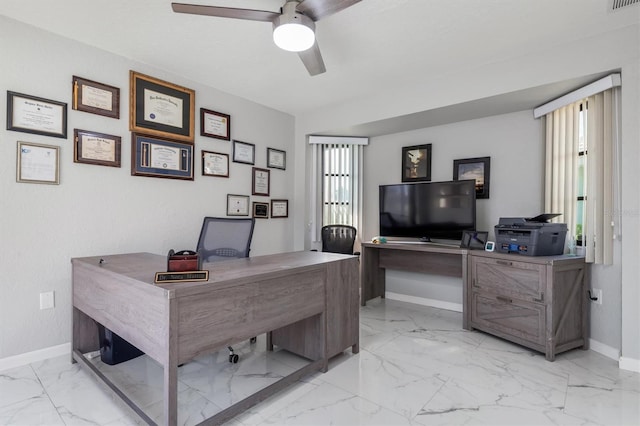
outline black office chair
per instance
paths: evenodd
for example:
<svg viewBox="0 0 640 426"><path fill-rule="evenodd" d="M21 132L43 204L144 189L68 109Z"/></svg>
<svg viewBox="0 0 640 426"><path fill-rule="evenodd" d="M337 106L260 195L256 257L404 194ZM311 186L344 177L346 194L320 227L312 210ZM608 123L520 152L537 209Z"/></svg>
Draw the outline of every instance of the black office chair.
<svg viewBox="0 0 640 426"><path fill-rule="evenodd" d="M214 262L228 260L234 258L242 258L249 257L250 248L255 222L255 218L229 218L205 217L199 238L197 248L197 252L203 264L207 262ZM239 358L234 352L233 348L229 345L229 361L233 363L237 363ZM250 342L255 343L257 337L251 337Z"/></svg>
<svg viewBox="0 0 640 426"><path fill-rule="evenodd" d="M322 250L324 252L330 252L334 253L359 255L361 253L353 251L357 232L355 227L347 225L339 225L335 224L323 226L321 230Z"/></svg>

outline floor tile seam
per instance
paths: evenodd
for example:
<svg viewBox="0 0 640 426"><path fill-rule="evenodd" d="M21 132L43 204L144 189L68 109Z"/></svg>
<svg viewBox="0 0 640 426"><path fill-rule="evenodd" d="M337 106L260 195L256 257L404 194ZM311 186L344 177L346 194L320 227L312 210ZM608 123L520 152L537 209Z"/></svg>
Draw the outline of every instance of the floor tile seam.
<svg viewBox="0 0 640 426"><path fill-rule="evenodd" d="M66 424L63 417L61 411L60 413L60 408L65 406L58 406L53 400L49 392L43 382L42 379L38 373L37 369L34 367L33 363L30 363L29 366L30 367L42 389L43 394L44 394L49 402L56 412L57 416L62 422L62 423Z"/></svg>

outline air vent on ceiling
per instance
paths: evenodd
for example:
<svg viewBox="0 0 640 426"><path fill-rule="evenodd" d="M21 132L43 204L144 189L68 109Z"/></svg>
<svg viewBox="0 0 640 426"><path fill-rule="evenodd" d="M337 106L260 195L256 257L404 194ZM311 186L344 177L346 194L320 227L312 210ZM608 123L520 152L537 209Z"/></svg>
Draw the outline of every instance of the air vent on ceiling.
<svg viewBox="0 0 640 426"><path fill-rule="evenodd" d="M624 7L632 5L638 3L640 3L640 0L613 0L612 5L612 9L615 10Z"/></svg>

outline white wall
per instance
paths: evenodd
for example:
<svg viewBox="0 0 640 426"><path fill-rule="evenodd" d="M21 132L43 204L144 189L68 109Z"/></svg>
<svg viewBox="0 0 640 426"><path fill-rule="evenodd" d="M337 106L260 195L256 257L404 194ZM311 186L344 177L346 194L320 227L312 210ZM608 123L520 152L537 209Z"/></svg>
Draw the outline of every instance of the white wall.
<svg viewBox="0 0 640 426"><path fill-rule="evenodd" d="M71 326L71 257L143 251L165 255L169 249L195 248L204 216L225 216L227 193L251 195L251 165L230 162L230 179L201 176L200 150L208 150L232 154L231 142L199 136L199 107L231 114L231 137L256 144L256 167L266 167L266 147L286 150L289 157L286 171L271 169L271 198L292 198L294 169L294 117L138 63L0 17L0 51L3 57L0 67L0 117L6 117L6 90L13 91L68 103L68 138L64 139L0 130L0 261L2 274L0 304L0 359L69 342ZM196 90L195 181L130 176L131 137L128 129L129 69ZM60 185L16 183L16 141L26 141L60 146ZM121 88L120 120L71 110L71 82L74 75ZM73 163L73 128L122 136L122 168L117 168ZM251 255L290 251L294 245L289 231L295 212L290 212L290 219L256 220ZM39 310L39 292L55 291L55 309ZM252 197L251 201L268 201L269 197Z"/></svg>

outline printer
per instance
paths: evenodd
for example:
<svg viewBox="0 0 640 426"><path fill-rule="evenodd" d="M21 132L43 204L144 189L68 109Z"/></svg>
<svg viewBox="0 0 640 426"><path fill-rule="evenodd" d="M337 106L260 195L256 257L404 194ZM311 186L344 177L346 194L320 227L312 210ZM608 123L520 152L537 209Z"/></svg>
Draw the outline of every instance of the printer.
<svg viewBox="0 0 640 426"><path fill-rule="evenodd" d="M566 223L550 223L547 221L561 214L544 214L531 218L499 218L499 224L495 226L496 250L503 253L513 253L530 256L546 256L563 254L566 235L568 229Z"/></svg>

